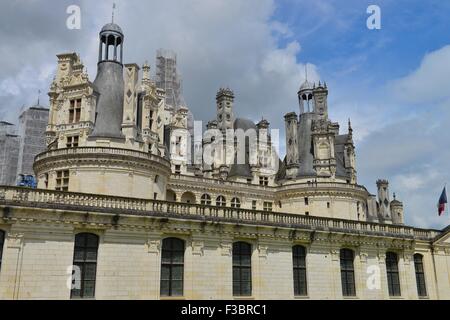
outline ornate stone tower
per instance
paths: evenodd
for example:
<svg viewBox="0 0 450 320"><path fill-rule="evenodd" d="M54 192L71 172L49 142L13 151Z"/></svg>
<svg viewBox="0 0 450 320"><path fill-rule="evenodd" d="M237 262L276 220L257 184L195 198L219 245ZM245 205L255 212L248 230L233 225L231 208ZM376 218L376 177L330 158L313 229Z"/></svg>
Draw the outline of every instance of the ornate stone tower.
<svg viewBox="0 0 450 320"><path fill-rule="evenodd" d="M350 177L350 183L352 184L356 184L357 182L356 169L356 161L355 148L353 140L353 129L352 129L350 120L349 119L348 128L348 133L346 141L344 147L344 164L346 171L347 175Z"/></svg>
<svg viewBox="0 0 450 320"><path fill-rule="evenodd" d="M292 112L285 115L286 135L286 176L289 178L295 178L297 174L299 162L299 158L298 129L298 118L296 113Z"/></svg>
<svg viewBox="0 0 450 320"><path fill-rule="evenodd" d="M217 116L218 128L221 130L233 129L234 123L234 115L233 111L234 95L233 91L228 88L221 88L218 92L216 96L217 106Z"/></svg>
<svg viewBox="0 0 450 320"><path fill-rule="evenodd" d="M99 58L97 76L94 83L100 94L97 103L95 128L90 138L98 139L104 138L123 139L122 127L123 115L124 91L123 66L123 48L124 36L120 27L117 24L111 23L104 26L100 32L99 51Z"/></svg>
<svg viewBox="0 0 450 320"><path fill-rule="evenodd" d="M339 131L338 125L333 123L326 119L321 118L318 120L314 120L312 124L312 136L314 155L313 167L319 177L324 177L334 179L336 175L336 171L335 142L335 135L336 131Z"/></svg>
<svg viewBox="0 0 450 320"><path fill-rule="evenodd" d="M59 55L57 75L50 89L50 117L47 132L49 150L37 156L33 166L38 178L38 188L47 189L149 199L165 199L167 183L170 175L170 163L160 151L163 140L159 134L150 130L152 123L151 112L153 107L165 107L156 92L156 87L150 83L145 75L140 89L138 83L139 67L135 64L126 65L126 92L124 86L122 58L123 33L117 24L106 24L100 33L100 41L98 73L94 84L90 83L78 56L74 54ZM151 141L149 135L159 144L154 148L150 148Z"/></svg>
<svg viewBox="0 0 450 320"><path fill-rule="evenodd" d="M394 224L403 225L404 223L404 216L403 203L397 200L396 197L396 195L395 192L393 196L394 198L390 205L392 218L392 223Z"/></svg>
<svg viewBox="0 0 450 320"><path fill-rule="evenodd" d="M327 103L328 91L326 83L322 85L320 81L317 87L314 87L313 91L314 107L314 112L322 118L324 119L328 119L328 105Z"/></svg>
<svg viewBox="0 0 450 320"><path fill-rule="evenodd" d="M382 221L387 222L392 220L391 213L390 201L389 192L389 182L386 180L381 180L381 179L377 181L378 194L378 198L379 214Z"/></svg>

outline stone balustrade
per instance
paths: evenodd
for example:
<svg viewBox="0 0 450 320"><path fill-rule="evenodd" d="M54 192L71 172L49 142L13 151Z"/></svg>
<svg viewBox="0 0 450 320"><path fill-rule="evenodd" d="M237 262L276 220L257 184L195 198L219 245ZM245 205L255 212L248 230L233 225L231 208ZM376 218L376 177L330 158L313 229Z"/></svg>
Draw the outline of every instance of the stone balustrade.
<svg viewBox="0 0 450 320"><path fill-rule="evenodd" d="M320 230L379 236L388 236L424 240L433 240L441 231L421 229L406 226L371 223L367 222L328 218L282 213L236 208L211 206L164 201L129 198L111 196L79 193L0 186L0 205L8 206L39 207L66 210L101 212L163 217L172 217L206 221L218 221L242 224L276 226L312 230Z"/></svg>

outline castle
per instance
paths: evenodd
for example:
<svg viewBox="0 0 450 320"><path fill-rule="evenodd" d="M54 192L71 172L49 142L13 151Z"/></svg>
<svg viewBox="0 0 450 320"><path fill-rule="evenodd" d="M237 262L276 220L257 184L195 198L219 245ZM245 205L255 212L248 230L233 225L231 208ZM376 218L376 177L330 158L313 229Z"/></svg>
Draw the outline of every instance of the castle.
<svg viewBox="0 0 450 320"><path fill-rule="evenodd" d="M357 182L356 155L351 121L343 134L339 124L331 121L328 114L328 88L326 83L313 84L306 79L298 90L299 114L292 112L285 114L286 156L281 160L276 148L277 136L265 118L257 123L236 116L233 90L221 88L216 95L218 117L204 127L190 127L187 107L176 108L166 102L164 91L150 78L150 65L123 64L124 33L116 23L104 25L99 35L98 69L96 79L91 82L77 53L59 54L55 79L49 89L50 113L46 134L47 150L35 157L34 168L38 181L38 189L0 187L0 299L233 299L450 299L450 230L428 230L405 226L403 204L394 197L391 201L388 180L377 180L378 196L373 195Z"/></svg>

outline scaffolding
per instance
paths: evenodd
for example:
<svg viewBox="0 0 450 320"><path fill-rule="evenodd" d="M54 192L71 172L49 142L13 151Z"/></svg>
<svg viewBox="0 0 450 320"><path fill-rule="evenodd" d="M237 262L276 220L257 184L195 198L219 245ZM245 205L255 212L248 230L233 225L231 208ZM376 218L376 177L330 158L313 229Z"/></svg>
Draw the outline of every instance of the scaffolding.
<svg viewBox="0 0 450 320"><path fill-rule="evenodd" d="M181 78L177 70L177 57L174 52L169 50L161 49L157 50L156 63L156 85L157 87L165 90L166 105L170 106L177 110L181 107L185 107L184 99L182 97L182 83Z"/></svg>

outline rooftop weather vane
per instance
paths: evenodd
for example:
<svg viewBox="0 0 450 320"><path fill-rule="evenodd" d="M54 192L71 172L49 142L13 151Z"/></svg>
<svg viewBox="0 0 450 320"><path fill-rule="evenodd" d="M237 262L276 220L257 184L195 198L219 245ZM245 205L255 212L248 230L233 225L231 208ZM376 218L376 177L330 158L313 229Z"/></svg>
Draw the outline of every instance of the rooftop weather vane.
<svg viewBox="0 0 450 320"><path fill-rule="evenodd" d="M116 3L113 3L112 12L112 23L114 23L114 12L116 8Z"/></svg>

